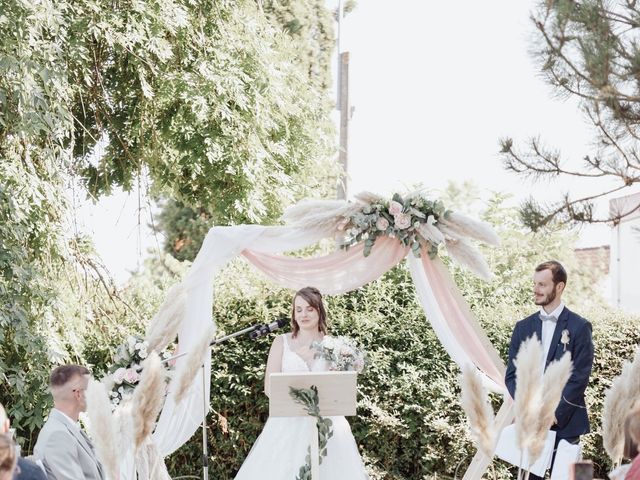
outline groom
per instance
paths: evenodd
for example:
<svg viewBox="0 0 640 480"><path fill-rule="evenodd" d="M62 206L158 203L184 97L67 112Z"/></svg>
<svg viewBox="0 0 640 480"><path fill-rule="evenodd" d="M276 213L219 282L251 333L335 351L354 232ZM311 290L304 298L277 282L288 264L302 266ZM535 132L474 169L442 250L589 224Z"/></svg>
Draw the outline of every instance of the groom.
<svg viewBox="0 0 640 480"><path fill-rule="evenodd" d="M541 361L544 369L553 361L561 358L565 352L570 352L573 364L573 371L562 393L562 397L555 411L555 422L551 429L556 431L556 441L554 452L560 440L564 439L570 443L577 444L581 435L589 432L589 424L584 395L591 371L594 353L591 331L591 325L588 321L566 308L561 298L567 282L567 273L561 264L555 261L548 261L537 266L534 275L534 288L535 304L541 307L539 311L518 322L514 329L509 349L509 358L505 378L505 382L511 397L515 398L516 384L516 368L514 360L522 343L535 334L543 345L543 357ZM541 478L530 474L530 479Z"/></svg>

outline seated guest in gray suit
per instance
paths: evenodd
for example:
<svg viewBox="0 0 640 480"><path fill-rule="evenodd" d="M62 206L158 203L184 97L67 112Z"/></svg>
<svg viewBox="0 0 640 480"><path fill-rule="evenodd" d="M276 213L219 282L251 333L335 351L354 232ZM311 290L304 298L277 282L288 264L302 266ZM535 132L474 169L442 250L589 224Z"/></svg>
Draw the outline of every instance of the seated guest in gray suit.
<svg viewBox="0 0 640 480"><path fill-rule="evenodd" d="M105 476L102 466L96 456L91 442L78 423L79 413L86 410L86 403L85 392L87 388L89 379L89 370L83 366L75 365L66 365L55 368L51 373L49 386L54 400L54 406L38 437L34 450L35 457L41 459L45 467L49 480L103 480Z"/></svg>
<svg viewBox="0 0 640 480"><path fill-rule="evenodd" d="M15 468L15 472L11 478L14 480L47 480L45 473L38 465L30 460L18 456L17 461L17 467ZM6 414L4 407L0 404L0 435L9 435L10 421Z"/></svg>

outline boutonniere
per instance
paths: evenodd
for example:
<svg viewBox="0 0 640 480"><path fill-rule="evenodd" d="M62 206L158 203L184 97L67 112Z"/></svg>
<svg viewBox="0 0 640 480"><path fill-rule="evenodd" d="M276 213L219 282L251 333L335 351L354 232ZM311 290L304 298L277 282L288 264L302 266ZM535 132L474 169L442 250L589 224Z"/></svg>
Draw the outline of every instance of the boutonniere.
<svg viewBox="0 0 640 480"><path fill-rule="evenodd" d="M560 340L563 345L563 351L566 351L567 345L570 342L569 331L568 329L564 329L562 332L561 336L561 340Z"/></svg>

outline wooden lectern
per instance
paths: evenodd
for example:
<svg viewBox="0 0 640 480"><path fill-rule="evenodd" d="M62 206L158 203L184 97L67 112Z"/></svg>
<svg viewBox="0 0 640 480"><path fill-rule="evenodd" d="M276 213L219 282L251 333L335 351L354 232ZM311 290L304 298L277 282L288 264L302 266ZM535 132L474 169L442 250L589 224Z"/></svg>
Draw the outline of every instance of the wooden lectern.
<svg viewBox="0 0 640 480"><path fill-rule="evenodd" d="M357 372L297 372L295 373L274 373L270 375L270 392L269 415L276 417L284 417L307 416L312 424L310 441L311 449L311 468L312 480L320 480L319 471L319 452L318 433L315 417L309 415L304 406L294 401L290 394L290 387L298 389L307 389L315 386L318 391L320 415L324 417L333 416L356 416Z"/></svg>

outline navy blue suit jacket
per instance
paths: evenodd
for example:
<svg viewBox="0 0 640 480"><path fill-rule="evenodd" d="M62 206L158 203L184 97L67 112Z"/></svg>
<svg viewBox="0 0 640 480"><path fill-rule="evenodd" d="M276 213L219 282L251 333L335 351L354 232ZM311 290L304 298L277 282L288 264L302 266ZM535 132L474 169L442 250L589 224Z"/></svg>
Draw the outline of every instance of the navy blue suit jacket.
<svg viewBox="0 0 640 480"><path fill-rule="evenodd" d="M21 457L19 457L17 464L20 470L18 474L17 468L14 476L14 480L47 480L47 477L43 469L42 469L35 463L31 461Z"/></svg>
<svg viewBox="0 0 640 480"><path fill-rule="evenodd" d="M561 358L564 353L564 345L560 342L562 331L566 329L569 333L569 342L566 346L566 351L571 353L571 357L573 364L573 372L563 391L562 398L555 412L557 423L551 428L557 432L557 438L569 438L576 437L589 432L589 423L584 396L584 392L588 384L594 356L594 350L591 333L592 329L591 325L587 320L572 312L565 306L557 322L546 361L545 368L551 362ZM516 385L516 369L514 362L521 344L535 333L541 340L542 323L539 316L539 312L536 313L518 322L514 329L509 349L509 358L505 378L505 382L512 399L515 395Z"/></svg>

